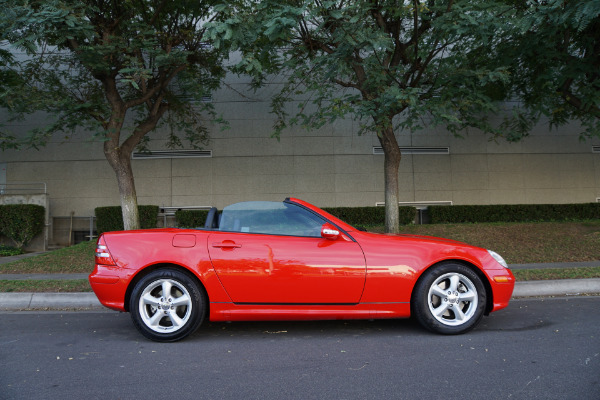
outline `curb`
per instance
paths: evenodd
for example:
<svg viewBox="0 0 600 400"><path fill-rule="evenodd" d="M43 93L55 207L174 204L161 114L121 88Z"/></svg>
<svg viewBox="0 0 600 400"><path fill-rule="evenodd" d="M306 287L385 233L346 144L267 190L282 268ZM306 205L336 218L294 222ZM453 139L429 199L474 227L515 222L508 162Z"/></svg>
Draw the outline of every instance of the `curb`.
<svg viewBox="0 0 600 400"><path fill-rule="evenodd" d="M0 310L6 311L17 310L35 310L39 309L48 310L56 309L95 308L105 309L98 300L95 294L91 293L0 293ZM547 296L563 296L600 293L600 277L591 279L578 279L516 282L512 298Z"/></svg>
<svg viewBox="0 0 600 400"><path fill-rule="evenodd" d="M589 279L572 279L558 280L536 281L531 281L517 282L513 294L513 298L521 297L544 296L578 295L583 294L600 293L600 278L593 278Z"/></svg>
<svg viewBox="0 0 600 400"><path fill-rule="evenodd" d="M82 308L104 308L98 300L95 294L91 293L0 293L0 310L47 309Z"/></svg>

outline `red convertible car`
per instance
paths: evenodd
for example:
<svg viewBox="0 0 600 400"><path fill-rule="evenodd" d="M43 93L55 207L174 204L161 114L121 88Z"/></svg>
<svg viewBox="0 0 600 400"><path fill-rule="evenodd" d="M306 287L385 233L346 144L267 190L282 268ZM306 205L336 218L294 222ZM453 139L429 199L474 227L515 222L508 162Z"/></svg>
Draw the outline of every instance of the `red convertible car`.
<svg viewBox="0 0 600 400"><path fill-rule="evenodd" d="M196 229L172 228L104 233L98 239L94 269L89 278L92 287L102 304L111 309L130 312L134 325L147 338L158 341L177 341L194 332L205 321L357 319L404 318L414 316L426 329L443 334L462 334L475 327L484 315L508 306L514 286L514 278L503 259L494 252L455 241L424 236L375 234L358 230L315 206L297 199L289 198L282 202L242 202L225 207L220 214L215 207L209 211L205 227Z"/></svg>

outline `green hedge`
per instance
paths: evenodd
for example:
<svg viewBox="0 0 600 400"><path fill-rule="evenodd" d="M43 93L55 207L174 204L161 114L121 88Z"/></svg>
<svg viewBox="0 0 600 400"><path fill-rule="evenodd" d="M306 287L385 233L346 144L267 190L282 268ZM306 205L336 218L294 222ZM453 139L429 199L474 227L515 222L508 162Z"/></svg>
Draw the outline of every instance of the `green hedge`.
<svg viewBox="0 0 600 400"><path fill-rule="evenodd" d="M110 231L119 231L124 229L121 206L110 206L106 207L99 207L95 209L96 222L96 226L98 234ZM159 207L152 205L139 205L138 208L140 220L140 225L142 229L157 228L157 222Z"/></svg>
<svg viewBox="0 0 600 400"><path fill-rule="evenodd" d="M511 205L468 205L446 206L429 206L429 215L433 224L438 223L472 223L495 222L523 222L579 220L600 219L600 203L585 203L581 204L541 204Z"/></svg>
<svg viewBox="0 0 600 400"><path fill-rule="evenodd" d="M19 249L23 247L37 235L43 231L45 220L45 208L39 205L25 204L12 204L10 205L0 205L0 234L1 234L11 239Z"/></svg>
<svg viewBox="0 0 600 400"><path fill-rule="evenodd" d="M385 207L333 207L331 208L324 208L322 209L351 225L360 226L366 226L385 225ZM413 224L416 214L416 209L413 207L405 207L399 207L399 220L401 225Z"/></svg>
<svg viewBox="0 0 600 400"><path fill-rule="evenodd" d="M352 225L361 226L385 225L385 207L334 207L332 208L322 208L327 212ZM203 227L209 210L177 210L175 215L177 226L184 228L190 228ZM414 222L416 210L414 207L399 207L400 217L400 223L404 225L410 224Z"/></svg>
<svg viewBox="0 0 600 400"><path fill-rule="evenodd" d="M184 228L194 228L203 227L206 221L208 210L177 210L175 215L177 226Z"/></svg>
<svg viewBox="0 0 600 400"><path fill-rule="evenodd" d="M9 246L0 245L0 257L5 257L19 255L24 253L23 249Z"/></svg>

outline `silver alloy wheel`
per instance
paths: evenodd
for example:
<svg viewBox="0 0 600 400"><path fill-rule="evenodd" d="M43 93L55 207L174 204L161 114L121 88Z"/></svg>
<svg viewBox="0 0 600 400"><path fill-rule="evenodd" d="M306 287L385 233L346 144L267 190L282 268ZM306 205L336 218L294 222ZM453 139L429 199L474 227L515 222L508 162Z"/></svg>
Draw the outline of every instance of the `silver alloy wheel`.
<svg viewBox="0 0 600 400"><path fill-rule="evenodd" d="M452 272L443 275L437 278L430 287L427 295L429 309L433 317L439 322L448 326L458 326L463 324L470 320L475 314L478 306L478 295L477 290L473 282L463 274Z"/></svg>
<svg viewBox="0 0 600 400"><path fill-rule="evenodd" d="M144 324L150 329L156 332L163 333L173 333L184 327L190 318L192 312L193 302L191 297L184 285L177 281L172 279L160 279L150 283L143 291L139 299L139 313Z"/></svg>

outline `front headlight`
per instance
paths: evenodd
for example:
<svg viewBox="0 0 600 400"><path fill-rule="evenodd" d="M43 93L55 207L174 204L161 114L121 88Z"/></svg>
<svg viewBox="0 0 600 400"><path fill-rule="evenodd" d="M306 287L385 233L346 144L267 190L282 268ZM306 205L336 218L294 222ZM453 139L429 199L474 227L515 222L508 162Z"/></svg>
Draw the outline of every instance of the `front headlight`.
<svg viewBox="0 0 600 400"><path fill-rule="evenodd" d="M509 269L508 268L508 266L506 262L503 258L502 256L501 256L497 253L491 250L487 250L490 255L500 264L505 268Z"/></svg>

